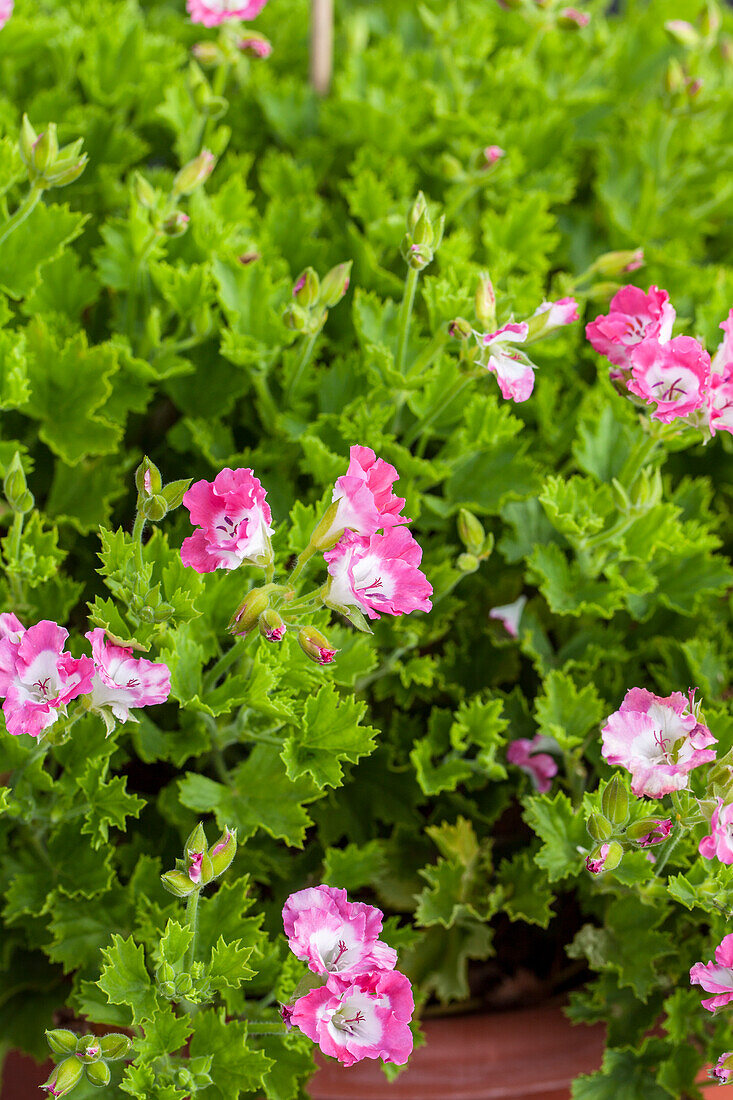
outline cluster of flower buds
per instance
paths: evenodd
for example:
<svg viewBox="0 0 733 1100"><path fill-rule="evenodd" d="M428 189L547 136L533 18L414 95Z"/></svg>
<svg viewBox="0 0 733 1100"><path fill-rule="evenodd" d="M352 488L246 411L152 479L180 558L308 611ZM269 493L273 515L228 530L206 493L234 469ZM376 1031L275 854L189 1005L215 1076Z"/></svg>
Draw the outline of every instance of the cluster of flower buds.
<svg viewBox="0 0 733 1100"><path fill-rule="evenodd" d="M162 884L169 893L182 898L202 890L207 885L226 871L234 858L237 848L236 830L225 828L223 833L212 847L208 846L203 826L200 822L190 834L185 844L183 859L176 860L176 869L164 873L161 877Z"/></svg>
<svg viewBox="0 0 733 1100"><path fill-rule="evenodd" d="M140 172L136 172L132 179L132 196L138 207L145 212L151 228L155 233L171 238L180 237L186 232L190 221L189 216L178 208L180 200L196 191L210 176L216 164L216 159L210 151L204 149L199 155L186 164L176 175L170 192L165 192L154 187ZM202 321L197 321L194 329L202 329Z"/></svg>
<svg viewBox="0 0 733 1100"><path fill-rule="evenodd" d="M191 485L191 479L182 479L163 485L161 473L156 465L145 455L135 474L135 484L138 492L137 507L139 512L147 521L160 522L168 513L181 505L184 495Z"/></svg>
<svg viewBox="0 0 733 1100"><path fill-rule="evenodd" d="M459 537L465 548L465 552L459 555L456 564L461 573L469 574L475 572L479 567L481 563L487 560L493 549L494 539L492 534L487 535L482 523L472 512L465 508L460 508L457 525Z"/></svg>
<svg viewBox="0 0 733 1100"><path fill-rule="evenodd" d="M649 817L636 820L630 824L630 808L628 792L619 775L614 775L604 789L601 802L601 812L592 813L585 824L595 846L585 861L590 873L596 874L613 870L621 863L625 849L632 844L639 848L649 848L667 839L672 829L671 819Z"/></svg>
<svg viewBox="0 0 733 1100"><path fill-rule="evenodd" d="M328 317L328 310L336 305L342 300L349 288L352 260L338 264L330 269L321 281L315 270L311 267L306 268L298 277L293 286L291 302L287 305L283 315L284 324L293 331L311 336L321 331Z"/></svg>
<svg viewBox="0 0 733 1100"><path fill-rule="evenodd" d="M88 161L87 155L82 153L83 139L79 139L64 147L59 147L56 124L51 123L38 135L25 114L22 120L19 142L19 149L22 160L28 170L29 182L38 190L67 186L81 176Z"/></svg>
<svg viewBox="0 0 733 1100"><path fill-rule="evenodd" d="M420 191L407 214L407 230L401 245L401 253L405 261L412 270L421 271L431 263L441 244L444 232L445 216L441 215L436 224L434 224L424 194Z"/></svg>
<svg viewBox="0 0 733 1100"><path fill-rule="evenodd" d="M129 1056L132 1049L132 1041L126 1034L112 1033L102 1036L89 1035L79 1036L67 1029L46 1030L46 1038L53 1053L65 1056L63 1061L56 1065L48 1079L41 1087L52 1097L62 1097L67 1095L85 1078L91 1084L98 1087L105 1087L110 1083L111 1075L108 1063L120 1060Z"/></svg>
<svg viewBox="0 0 733 1100"><path fill-rule="evenodd" d="M24 515L34 507L34 497L28 489L26 479L19 452L16 451L11 461L6 468L3 484L3 492L6 500L11 510L18 515Z"/></svg>

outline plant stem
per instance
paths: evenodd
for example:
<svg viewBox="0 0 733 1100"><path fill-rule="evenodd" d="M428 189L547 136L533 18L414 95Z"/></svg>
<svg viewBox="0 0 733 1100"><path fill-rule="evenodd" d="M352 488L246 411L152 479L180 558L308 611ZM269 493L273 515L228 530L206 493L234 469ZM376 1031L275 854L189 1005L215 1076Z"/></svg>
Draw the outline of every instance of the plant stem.
<svg viewBox="0 0 733 1100"><path fill-rule="evenodd" d="M236 661L239 657L243 656L243 649L236 640L233 645L219 658L211 669L204 675L204 685L206 690L210 690L214 688L221 677Z"/></svg>
<svg viewBox="0 0 733 1100"><path fill-rule="evenodd" d="M288 578L289 584L292 584L300 576L304 569L306 564L315 553L316 548L309 544L300 554L293 569Z"/></svg>
<svg viewBox="0 0 733 1100"><path fill-rule="evenodd" d="M655 875L659 876L666 865L672 853L688 830L678 826L666 842L660 854L657 858L657 862L655 868Z"/></svg>
<svg viewBox="0 0 733 1100"><path fill-rule="evenodd" d="M399 374L403 373L404 363L415 296L419 275L419 271L415 268L410 267L407 274L404 291L398 322L398 338L395 359L395 369Z"/></svg>
<svg viewBox="0 0 733 1100"><path fill-rule="evenodd" d="M196 889L193 893L189 895L186 908L186 916L188 925L192 932L192 941L186 959L186 970L190 971L195 960L195 955L196 941L198 929L198 908L201 889Z"/></svg>
<svg viewBox="0 0 733 1100"><path fill-rule="evenodd" d="M136 543L136 555L139 574L141 575L144 569L143 550L143 545L142 541L146 519L138 510L134 523L132 534L133 539Z"/></svg>
<svg viewBox="0 0 733 1100"><path fill-rule="evenodd" d="M442 395L438 403L434 404L427 415L418 422L403 442L404 447L410 448L426 430L438 417L463 391L473 379L462 375L446 395Z"/></svg>
<svg viewBox="0 0 733 1100"><path fill-rule="evenodd" d="M16 563L20 562L21 545L24 526L24 514L15 512L13 523L9 534L10 550L8 558ZM19 611L24 602L24 586L22 581L14 570L7 570L14 601Z"/></svg>
<svg viewBox="0 0 733 1100"><path fill-rule="evenodd" d="M293 393L297 389L303 374L312 357L315 346L320 330L312 334L303 345L301 356L286 390L286 400L289 401Z"/></svg>
<svg viewBox="0 0 733 1100"><path fill-rule="evenodd" d="M43 190L37 183L31 185L27 194L14 213L3 226L0 232L0 244L3 244L8 237L26 220L40 200Z"/></svg>

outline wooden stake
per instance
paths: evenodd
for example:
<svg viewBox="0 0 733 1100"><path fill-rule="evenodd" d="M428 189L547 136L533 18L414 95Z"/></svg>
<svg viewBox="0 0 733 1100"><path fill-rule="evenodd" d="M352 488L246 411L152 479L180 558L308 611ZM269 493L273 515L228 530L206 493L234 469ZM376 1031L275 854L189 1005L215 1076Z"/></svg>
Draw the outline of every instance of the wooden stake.
<svg viewBox="0 0 733 1100"><path fill-rule="evenodd" d="M311 84L318 95L325 96L329 93L333 68L333 27L334 19L333 0L311 0Z"/></svg>

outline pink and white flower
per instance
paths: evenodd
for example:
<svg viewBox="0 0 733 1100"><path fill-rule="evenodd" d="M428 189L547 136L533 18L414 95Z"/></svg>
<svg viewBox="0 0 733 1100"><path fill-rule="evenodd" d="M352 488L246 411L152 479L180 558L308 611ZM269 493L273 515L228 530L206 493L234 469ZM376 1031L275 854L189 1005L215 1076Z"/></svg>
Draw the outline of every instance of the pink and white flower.
<svg viewBox="0 0 733 1100"><path fill-rule="evenodd" d="M336 975L345 980L351 980L357 975L377 970L393 970L396 964L397 952L379 939L383 915L379 909L363 903L349 902L345 890L321 885L291 894L283 909L283 923L291 950L317 974Z"/></svg>
<svg viewBox="0 0 733 1100"><path fill-rule="evenodd" d="M1 613L0 618L0 698L5 696L14 676L16 659L20 641L25 632L25 628L18 618L12 613Z"/></svg>
<svg viewBox="0 0 733 1100"><path fill-rule="evenodd" d="M233 470L225 468L216 477L213 483L202 480L193 484L183 496L183 504L189 511L192 523L198 527L194 534L185 539L180 550L183 563L201 573L222 569L234 569L245 563L262 564L271 558L270 536L272 532L270 507L267 503L265 490L250 468Z"/></svg>
<svg viewBox="0 0 733 1100"><path fill-rule="evenodd" d="M13 12L14 4L14 0L0 0L0 29L2 29L10 18Z"/></svg>
<svg viewBox="0 0 733 1100"><path fill-rule="evenodd" d="M690 770L715 759L715 751L709 747L717 742L707 727L699 722L699 705L695 704L693 691L688 697L677 691L668 697L659 697L643 688L634 688L628 691L619 710L609 717L602 731L603 739L602 755L610 764L624 767L632 776L631 789L635 796L657 797L688 787Z"/></svg>
<svg viewBox="0 0 733 1100"><path fill-rule="evenodd" d="M720 944L715 950L715 963L705 964L701 962L694 964L690 971L690 982L701 986L707 992L715 995L702 1001L702 1006L711 1012L733 1001L733 933L725 936Z"/></svg>
<svg viewBox="0 0 733 1100"><path fill-rule="evenodd" d="M57 720L59 712L64 713L67 704L74 699L91 691L94 673L94 662L88 657L75 658L63 649L69 633L53 621L44 620L25 630L17 645L12 678L7 688L3 707L8 732L15 736L25 734L37 737Z"/></svg>
<svg viewBox="0 0 733 1100"><path fill-rule="evenodd" d="M545 337L560 328L579 320L579 315L577 301L572 297L565 297L554 301L545 301L537 308L528 323L529 329L527 340L535 340Z"/></svg>
<svg viewBox="0 0 733 1100"><path fill-rule="evenodd" d="M719 430L724 430L733 434L733 308L726 319L720 326L725 335L712 359L708 399L709 425L712 436Z"/></svg>
<svg viewBox="0 0 733 1100"><path fill-rule="evenodd" d="M204 853L201 851L188 851L188 865L187 872L191 881L197 884L201 882L203 858Z"/></svg>
<svg viewBox="0 0 733 1100"><path fill-rule="evenodd" d="M406 1063L412 1050L413 1042L409 1024L415 1006L409 980L400 972L379 970L373 973L360 975L349 981L330 975L326 985L311 991L291 1005L290 1022L318 1044L323 1053L336 1058L347 1067L366 1058L402 1065Z"/></svg>
<svg viewBox="0 0 733 1100"><path fill-rule="evenodd" d="M718 805L712 814L711 823L711 833L699 842L699 854L708 859L716 858L722 863L728 865L733 864L733 804L723 805L723 799L718 797L717 801Z"/></svg>
<svg viewBox="0 0 733 1100"><path fill-rule="evenodd" d="M516 639L519 633L519 627L522 615L527 602L527 597L521 594L516 600L509 604L505 605L501 605L490 609L489 616L491 619L501 621L509 634Z"/></svg>
<svg viewBox="0 0 733 1100"><path fill-rule="evenodd" d="M513 345L524 343L527 339L529 328L527 322L515 323L511 322L493 333L478 334L479 343L484 347L489 349L488 359L484 365L490 372L495 374L503 397L521 403L530 397L534 387L534 366L525 355L517 350Z"/></svg>
<svg viewBox="0 0 733 1100"><path fill-rule="evenodd" d="M600 846L597 858L593 858L589 855L586 859L586 866L589 872L595 875L603 872L610 845L606 843Z"/></svg>
<svg viewBox="0 0 733 1100"><path fill-rule="evenodd" d="M429 598L433 588L419 568L423 550L405 527L393 527L384 534L373 534L369 538L346 531L334 548L324 554L330 576L327 600L331 606L344 608L355 607L372 619L378 619L381 613L395 615L407 614L416 610L429 611L432 606Z"/></svg>
<svg viewBox="0 0 733 1100"><path fill-rule="evenodd" d="M265 6L267 0L187 0L187 8L192 22L202 24L207 27L217 26L227 21L240 20L250 20L255 18Z"/></svg>
<svg viewBox="0 0 733 1100"><path fill-rule="evenodd" d="M725 1052L719 1056L715 1066L710 1069L709 1074L710 1077L721 1082L727 1082L733 1075L733 1052Z"/></svg>
<svg viewBox="0 0 733 1100"><path fill-rule="evenodd" d="M672 823L671 819L655 819L652 827L648 833L639 838L636 842L640 848L647 848L662 842L669 837L672 829Z"/></svg>
<svg viewBox="0 0 733 1100"><path fill-rule="evenodd" d="M123 723L131 719L130 709L164 703L170 694L170 672L166 664L152 662L143 658L133 658L133 648L118 646L107 640L104 630L96 628L85 635L91 644L95 670L90 703L90 709L108 708L116 719Z"/></svg>
<svg viewBox="0 0 733 1100"><path fill-rule="evenodd" d="M350 460L347 472L336 480L332 496L332 505L322 522L324 530L317 529L314 537L319 548L324 549L332 547L344 531L348 530L363 536L371 535L381 529L388 530L398 525L409 523L409 519L400 514L406 501L394 495L392 488L399 475L394 467L376 455L374 451L367 447L354 445L350 449Z"/></svg>
<svg viewBox="0 0 733 1100"><path fill-rule="evenodd" d="M652 285L646 295L639 287L628 285L617 292L611 300L608 314L599 316L586 326L586 336L595 349L619 367L630 369L629 351L648 338L655 338L661 345L670 340L676 313L669 301L668 293Z"/></svg>
<svg viewBox="0 0 733 1100"><path fill-rule="evenodd" d="M657 403L652 418L666 424L679 417L685 417L705 404L711 365L709 355L697 341L687 336L679 336L663 344L653 338L646 338L631 351L629 357L633 373L626 383L630 392L650 403Z"/></svg>
<svg viewBox="0 0 733 1100"><path fill-rule="evenodd" d="M522 769L531 779L536 790L540 793L545 793L551 789L553 777L558 773L558 765L551 755L539 750L552 744L551 739L538 734L533 739L521 738L516 739L508 746L506 756L508 762Z"/></svg>

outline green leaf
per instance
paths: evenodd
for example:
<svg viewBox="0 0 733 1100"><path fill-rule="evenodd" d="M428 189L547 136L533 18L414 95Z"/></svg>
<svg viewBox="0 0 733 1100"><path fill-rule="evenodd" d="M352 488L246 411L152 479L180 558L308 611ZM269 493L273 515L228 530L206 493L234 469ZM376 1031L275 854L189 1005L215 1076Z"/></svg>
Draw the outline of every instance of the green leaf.
<svg viewBox="0 0 733 1100"><path fill-rule="evenodd" d="M245 981L254 976L255 971L246 965L252 953L252 947L242 947L239 941L226 943L221 935L212 952L209 972L212 986L220 991L227 987L237 989Z"/></svg>
<svg viewBox="0 0 733 1100"><path fill-rule="evenodd" d="M664 1046L658 1039L645 1040L639 1049L607 1050L604 1054L602 1069L593 1074L576 1078L572 1086L572 1100L618 1100L622 1095L625 1100L669 1100L672 1095L668 1090L656 1082L655 1071Z"/></svg>
<svg viewBox="0 0 733 1100"><path fill-rule="evenodd" d="M137 1024L155 1017L160 1011L160 1005L146 968L144 952L142 946L135 944L131 936L126 938L113 933L111 946L102 952L103 967L97 984L111 1004L128 1006L132 1012L133 1023Z"/></svg>
<svg viewBox="0 0 733 1100"><path fill-rule="evenodd" d="M57 258L65 245L76 238L81 232L88 217L71 210L67 205L53 204L45 205L42 200L23 223L13 231L3 244L3 261L0 273L0 288L16 300L26 297L39 281L42 266Z"/></svg>
<svg viewBox="0 0 733 1100"><path fill-rule="evenodd" d="M102 775L99 762L95 761L89 763L85 772L76 782L84 795L86 805L82 832L91 835L93 848L99 848L109 840L109 826L125 831L127 817L138 817L145 805L144 800L133 794L128 793L126 786L127 781L125 776L114 776L108 781L104 780L105 764L101 765Z"/></svg>
<svg viewBox="0 0 733 1100"><path fill-rule="evenodd" d="M510 860L504 860L498 870L498 881L503 889L503 899L502 906L512 920L521 920L546 928L553 916L551 905L554 899L553 891L538 871L530 852L524 851L519 853Z"/></svg>
<svg viewBox="0 0 733 1100"><path fill-rule="evenodd" d="M543 694L536 699L535 708L539 732L556 740L564 752L571 751L582 743L586 734L601 721L603 714L603 705L593 685L589 684L578 690L570 676L563 672L554 670L544 679Z"/></svg>
<svg viewBox="0 0 733 1100"><path fill-rule="evenodd" d="M524 802L524 819L544 843L535 858L537 863L546 872L550 882L559 881L571 875L580 874L590 847L590 843L582 816L576 812L566 795L560 791L552 798L547 794L529 797Z"/></svg>
<svg viewBox="0 0 733 1100"><path fill-rule="evenodd" d="M183 926L176 921L169 919L166 924L165 931L160 941L159 948L160 960L169 963L176 971L181 967L193 939L193 932L188 925Z"/></svg>
<svg viewBox="0 0 733 1100"><path fill-rule="evenodd" d="M288 776L294 781L310 775L319 788L339 786L343 780L342 762L355 763L375 747L375 729L359 726L365 710L365 704L351 697L340 697L334 685L325 684L314 697L309 698L305 705L302 727L295 729L288 738L283 749L282 758L286 765Z"/></svg>
<svg viewBox="0 0 733 1100"><path fill-rule="evenodd" d="M213 1055L211 1074L214 1083L207 1090L213 1100L237 1100L245 1092L253 1091L262 1086L263 1075L270 1069L272 1062L263 1052L252 1049L247 1042L247 1026L234 1020L227 1022L223 1010L208 1008L198 1013L192 1020L193 1034L190 1047L192 1056Z"/></svg>

